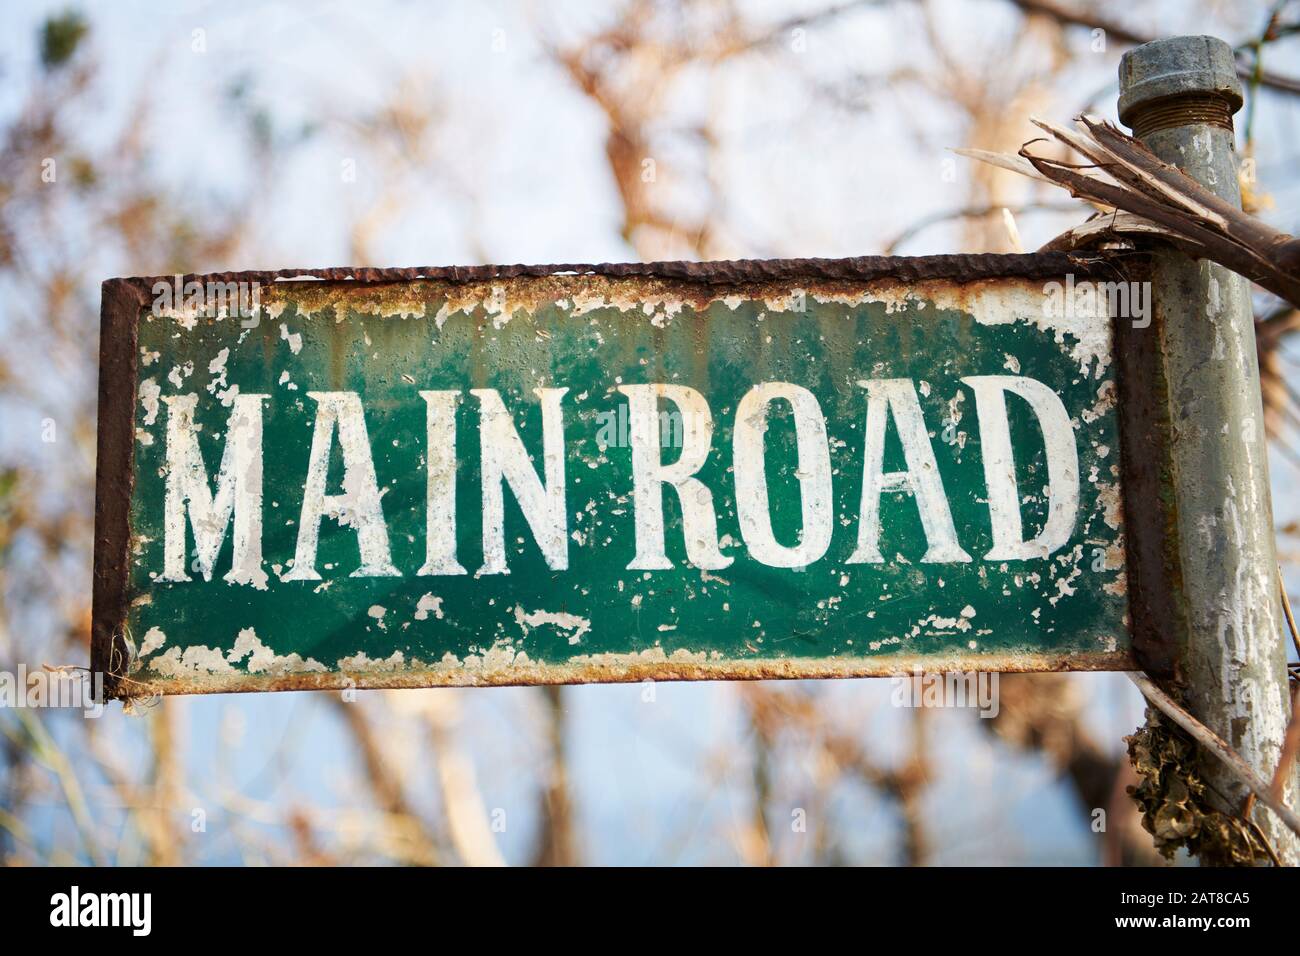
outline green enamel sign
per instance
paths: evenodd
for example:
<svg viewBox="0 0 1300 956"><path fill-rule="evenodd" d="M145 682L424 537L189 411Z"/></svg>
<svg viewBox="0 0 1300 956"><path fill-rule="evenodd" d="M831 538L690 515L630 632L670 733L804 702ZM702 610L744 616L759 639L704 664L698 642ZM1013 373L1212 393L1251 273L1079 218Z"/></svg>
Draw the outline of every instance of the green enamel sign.
<svg viewBox="0 0 1300 956"><path fill-rule="evenodd" d="M1053 257L966 257L964 271L909 260L441 270L119 279L104 284L94 660L117 696L218 691L725 678L861 676L925 670L1113 669L1131 667L1111 319Z"/></svg>

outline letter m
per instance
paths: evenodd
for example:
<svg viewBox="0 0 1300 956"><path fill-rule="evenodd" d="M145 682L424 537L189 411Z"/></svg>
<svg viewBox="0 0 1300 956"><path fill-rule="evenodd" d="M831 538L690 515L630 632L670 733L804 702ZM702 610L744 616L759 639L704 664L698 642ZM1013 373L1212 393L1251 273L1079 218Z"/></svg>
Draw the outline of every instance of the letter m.
<svg viewBox="0 0 1300 956"><path fill-rule="evenodd" d="M132 910L131 897L126 893L113 894L105 893L101 895L101 926L118 927L130 925Z"/></svg>
<svg viewBox="0 0 1300 956"><path fill-rule="evenodd" d="M214 317L225 313L232 316L239 313L240 305L240 292L239 283L233 281L224 283L212 281L208 283L206 288L207 302L207 314Z"/></svg>
<svg viewBox="0 0 1300 956"><path fill-rule="evenodd" d="M209 582L229 524L234 523L232 568L224 580L265 587L266 575L262 568L262 401L270 396L253 394L235 396L225 432L225 442L214 495L198 442L198 429L194 421L196 394L163 397L168 409L166 447L164 572L160 581L190 581L186 566L186 513L195 543L195 567Z"/></svg>
<svg viewBox="0 0 1300 956"><path fill-rule="evenodd" d="M1100 300L1098 304L1105 303L1106 314L1113 318L1132 318L1129 291L1130 287L1128 282L1106 282L1098 284L1098 291Z"/></svg>

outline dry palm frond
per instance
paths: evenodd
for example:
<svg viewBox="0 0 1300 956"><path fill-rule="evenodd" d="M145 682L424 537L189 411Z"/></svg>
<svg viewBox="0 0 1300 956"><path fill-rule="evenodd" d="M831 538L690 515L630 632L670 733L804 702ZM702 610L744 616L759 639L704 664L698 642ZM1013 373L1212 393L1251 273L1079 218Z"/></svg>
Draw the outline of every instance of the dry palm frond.
<svg viewBox="0 0 1300 956"><path fill-rule="evenodd" d="M1047 248L1073 248L1108 237L1139 234L1157 236L1200 258L1208 258L1240 274L1291 303L1300 307L1300 240L1275 229L1206 189L1178 168L1159 159L1142 144L1107 122L1080 116L1075 131L1034 119L1039 128L1084 156L1088 162L1079 166L1031 153L1032 142L1024 144L1015 156L963 149L957 152L1063 187L1074 196L1110 210L1053 240Z"/></svg>

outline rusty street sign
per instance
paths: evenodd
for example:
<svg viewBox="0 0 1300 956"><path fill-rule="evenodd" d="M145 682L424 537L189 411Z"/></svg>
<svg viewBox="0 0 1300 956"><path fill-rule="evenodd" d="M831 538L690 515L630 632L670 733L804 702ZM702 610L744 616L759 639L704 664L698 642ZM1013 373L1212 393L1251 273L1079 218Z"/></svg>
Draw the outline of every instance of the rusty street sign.
<svg viewBox="0 0 1300 956"><path fill-rule="evenodd" d="M292 272L113 280L104 284L93 657L115 695L316 688L878 675L923 668L973 670L1115 669L1131 667L1112 329L1105 296L1082 293L1109 280L1087 261L1056 254L727 263Z"/></svg>

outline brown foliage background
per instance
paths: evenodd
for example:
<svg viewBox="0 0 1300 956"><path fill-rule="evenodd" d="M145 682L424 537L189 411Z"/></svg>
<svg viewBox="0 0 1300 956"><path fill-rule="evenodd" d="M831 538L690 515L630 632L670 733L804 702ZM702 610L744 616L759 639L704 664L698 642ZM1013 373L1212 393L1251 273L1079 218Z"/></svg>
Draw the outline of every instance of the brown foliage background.
<svg viewBox="0 0 1300 956"><path fill-rule="evenodd" d="M86 663L93 498L98 284L106 276L296 266L843 255L1031 249L1083 218L1086 207L1033 183L953 157L953 145L1010 152L1035 134L1031 114L1064 121L1086 107L1113 116L1115 66L1124 48L1155 35L1207 31L1241 44L1243 63L1258 65L1238 134L1252 171L1247 202L1281 228L1295 233L1297 113L1297 2L1084 3L1079 0L776 2L633 0L619 4L411 7L392 3L266 11L251 3L191 14L145 14L130 5L6 12L0 104L0 669ZM1113 675L1004 676L997 718L889 707L889 682L373 692L350 704L330 695L167 700L131 718L115 706L99 721L52 710L0 710L0 861L177 864L226 862L462 864L616 862L858 863L1153 862L1151 846L1123 789L1133 781L1120 738L1142 719L1135 692ZM1259 321L1283 551L1294 550L1294 310L1260 294Z"/></svg>

